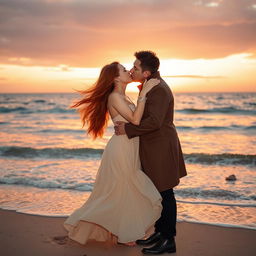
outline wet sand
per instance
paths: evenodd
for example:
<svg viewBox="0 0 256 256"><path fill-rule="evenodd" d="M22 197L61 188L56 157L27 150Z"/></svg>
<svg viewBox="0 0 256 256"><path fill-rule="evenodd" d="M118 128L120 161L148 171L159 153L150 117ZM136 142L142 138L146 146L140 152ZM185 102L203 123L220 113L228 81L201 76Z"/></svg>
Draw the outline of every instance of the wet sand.
<svg viewBox="0 0 256 256"><path fill-rule="evenodd" d="M0 210L0 220L1 224L0 235L0 251L2 256L83 256L137 256L142 255L140 246L130 247L119 245L104 244L97 242L90 242L85 245L81 245L67 238L67 231L63 227L63 223L66 218L60 217L47 217L18 213L14 211ZM252 230L239 228L231 228L200 224L182 222L177 224L177 235L176 240L177 248L177 252L173 254L162 254L165 255L192 256L252 256L256 255L256 230Z"/></svg>

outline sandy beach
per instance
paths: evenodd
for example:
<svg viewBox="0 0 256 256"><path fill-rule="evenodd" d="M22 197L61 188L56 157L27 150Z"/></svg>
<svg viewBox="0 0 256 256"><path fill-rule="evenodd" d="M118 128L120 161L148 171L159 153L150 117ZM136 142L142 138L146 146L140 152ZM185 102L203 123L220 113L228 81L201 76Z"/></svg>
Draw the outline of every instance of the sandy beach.
<svg viewBox="0 0 256 256"><path fill-rule="evenodd" d="M67 234L62 225L65 219L62 217L48 217L31 215L19 213L14 211L0 210L1 231L0 234L0 247L1 255L6 256L46 256L44 255L53 256L129 256L136 256L143 255L141 252L141 247L137 246L131 248L121 245L104 244L97 242L91 242L85 245L81 245L68 239L65 234ZM177 224L177 235L176 239L177 247L177 253L171 255L188 256L242 256L251 256L256 255L256 246L255 241L256 235L256 231L247 229L221 227L209 225L188 223L184 222Z"/></svg>

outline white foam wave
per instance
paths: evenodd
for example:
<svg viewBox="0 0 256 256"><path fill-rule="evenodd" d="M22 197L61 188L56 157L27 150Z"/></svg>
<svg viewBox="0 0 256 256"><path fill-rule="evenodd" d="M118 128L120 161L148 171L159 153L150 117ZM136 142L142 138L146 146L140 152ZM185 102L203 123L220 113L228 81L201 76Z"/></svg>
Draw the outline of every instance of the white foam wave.
<svg viewBox="0 0 256 256"><path fill-rule="evenodd" d="M177 199L176 201L179 203L192 204L208 205L212 205L227 206L246 207L256 207L256 204L254 204L236 203L217 202L203 201L186 201Z"/></svg>

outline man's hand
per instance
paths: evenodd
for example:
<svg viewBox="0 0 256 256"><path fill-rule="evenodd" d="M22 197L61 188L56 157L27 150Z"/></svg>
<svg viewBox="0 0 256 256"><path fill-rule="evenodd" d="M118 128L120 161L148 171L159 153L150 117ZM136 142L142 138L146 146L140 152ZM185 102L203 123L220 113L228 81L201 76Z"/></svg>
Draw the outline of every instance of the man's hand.
<svg viewBox="0 0 256 256"><path fill-rule="evenodd" d="M115 134L118 135L122 135L126 134L124 124L125 126L125 122L119 121L118 120L115 124L114 128L115 130Z"/></svg>

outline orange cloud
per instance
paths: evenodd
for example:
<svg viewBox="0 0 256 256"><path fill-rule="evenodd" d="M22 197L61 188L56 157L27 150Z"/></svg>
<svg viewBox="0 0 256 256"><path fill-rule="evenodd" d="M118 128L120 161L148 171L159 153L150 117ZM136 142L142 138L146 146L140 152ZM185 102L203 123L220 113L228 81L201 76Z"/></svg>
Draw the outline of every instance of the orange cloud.
<svg viewBox="0 0 256 256"><path fill-rule="evenodd" d="M172 1L160 0L148 1L144 0L126 1L109 0L105 1L93 0L83 1L75 0L71 1L21 0L2 0L0 4L0 63L30 66L34 65L49 66L64 65L82 67L92 67L101 66L110 61L117 60L123 62L132 61L134 51L142 49L151 49L158 53L161 58L181 58L185 59L204 58L219 58L238 53L247 52L256 52L256 10L252 0L220 0L210 1L186 0Z"/></svg>

